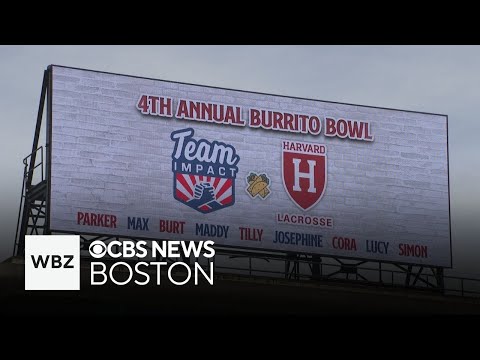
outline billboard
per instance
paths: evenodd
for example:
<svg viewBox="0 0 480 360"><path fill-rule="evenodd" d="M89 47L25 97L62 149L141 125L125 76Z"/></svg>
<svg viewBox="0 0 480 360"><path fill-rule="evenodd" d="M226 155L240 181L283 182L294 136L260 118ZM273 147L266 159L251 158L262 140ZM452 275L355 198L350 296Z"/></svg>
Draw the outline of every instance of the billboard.
<svg viewBox="0 0 480 360"><path fill-rule="evenodd" d="M57 66L51 66L51 108L49 115L50 179L49 219L51 231L124 236L149 239L199 240L211 239L224 246L304 253L450 267L451 261L447 132L447 116L322 101L179 83Z"/></svg>

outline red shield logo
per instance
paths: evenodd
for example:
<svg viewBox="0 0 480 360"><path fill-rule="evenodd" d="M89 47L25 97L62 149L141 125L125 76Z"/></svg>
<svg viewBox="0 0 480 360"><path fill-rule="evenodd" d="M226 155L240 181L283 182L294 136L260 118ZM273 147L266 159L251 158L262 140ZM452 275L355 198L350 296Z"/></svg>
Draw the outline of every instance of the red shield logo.
<svg viewBox="0 0 480 360"><path fill-rule="evenodd" d="M321 144L309 143L293 141L282 141L282 171L284 187L292 201L303 210L309 210L319 202L325 192L327 176L326 155L326 146Z"/></svg>

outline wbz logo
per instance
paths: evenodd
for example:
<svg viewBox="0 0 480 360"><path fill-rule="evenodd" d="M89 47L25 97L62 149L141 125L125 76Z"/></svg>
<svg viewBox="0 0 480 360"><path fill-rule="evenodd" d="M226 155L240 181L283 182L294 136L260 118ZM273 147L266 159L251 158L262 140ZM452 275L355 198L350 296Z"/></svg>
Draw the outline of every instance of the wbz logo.
<svg viewBox="0 0 480 360"><path fill-rule="evenodd" d="M63 258L66 259L66 263L62 263L62 255L46 255L46 258L41 255L39 255L36 260L34 255L31 255L31 257L34 267L37 268L40 266L44 268L47 268L49 261L50 258L51 260L51 265L49 265L53 268L69 268L73 269L75 267L72 265L70 265L74 257L74 255L67 255L63 256Z"/></svg>
<svg viewBox="0 0 480 360"><path fill-rule="evenodd" d="M25 290L80 290L80 270L79 265L80 243L80 239L78 235L30 235L25 237Z"/></svg>

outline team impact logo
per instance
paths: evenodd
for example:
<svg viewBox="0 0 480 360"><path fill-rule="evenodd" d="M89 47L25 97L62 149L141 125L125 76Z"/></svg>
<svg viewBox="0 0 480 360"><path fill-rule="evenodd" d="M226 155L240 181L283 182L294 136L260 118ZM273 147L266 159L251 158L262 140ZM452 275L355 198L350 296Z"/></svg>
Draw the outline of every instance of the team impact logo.
<svg viewBox="0 0 480 360"><path fill-rule="evenodd" d="M319 202L325 192L327 176L326 155L326 149L325 145L311 143L292 141L282 141L282 173L284 186L289 196L294 203L303 210L309 210Z"/></svg>
<svg viewBox="0 0 480 360"><path fill-rule="evenodd" d="M203 213L208 213L234 205L235 200L235 180L238 169L237 165L240 159L233 146L217 141L210 142L204 139L197 140L193 139L194 131L192 127L172 132L171 137L175 144L172 156L172 169L174 176L174 198L196 210Z"/></svg>

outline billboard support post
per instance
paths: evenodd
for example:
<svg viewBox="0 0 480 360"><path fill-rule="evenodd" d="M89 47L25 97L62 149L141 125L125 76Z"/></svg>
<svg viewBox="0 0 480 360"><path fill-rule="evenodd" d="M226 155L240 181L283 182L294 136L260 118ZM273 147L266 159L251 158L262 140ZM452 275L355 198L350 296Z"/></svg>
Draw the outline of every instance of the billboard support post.
<svg viewBox="0 0 480 360"><path fill-rule="evenodd" d="M439 291L440 291L443 295L445 291L444 276L444 270L442 267L438 267L437 266L435 276L436 274L436 280Z"/></svg>
<svg viewBox="0 0 480 360"><path fill-rule="evenodd" d="M379 271L379 283L381 284L383 283L382 276L382 263L380 262L378 263Z"/></svg>
<svg viewBox="0 0 480 360"><path fill-rule="evenodd" d="M34 135L34 139L32 147L31 156L28 171L28 175L26 185L27 188L30 188L33 178L33 171L35 167L37 152L42 122L45 104L45 101L48 89L48 79L49 77L48 70L45 70L44 73L40 101L37 116L36 126Z"/></svg>
<svg viewBox="0 0 480 360"><path fill-rule="evenodd" d="M313 255L312 258L311 270L312 274L312 280L320 280L322 276L321 272L321 268L320 264L321 260L321 256L317 255Z"/></svg>
<svg viewBox="0 0 480 360"><path fill-rule="evenodd" d="M24 254L24 242L25 236L30 229L30 234L45 233L45 222L47 214L46 207L47 198L46 183L44 175L44 169L43 146L38 146L48 88L49 78L49 70L45 70L44 73L37 117L31 154L23 159L24 168L23 181L19 211L19 215L17 221L16 234L13 252L14 255L20 256ZM40 181L32 186L36 168L38 168L37 173L40 172ZM39 163L37 163L37 153L40 153L41 158Z"/></svg>

